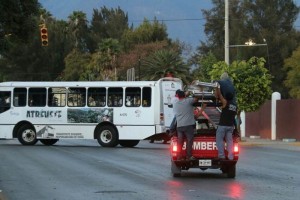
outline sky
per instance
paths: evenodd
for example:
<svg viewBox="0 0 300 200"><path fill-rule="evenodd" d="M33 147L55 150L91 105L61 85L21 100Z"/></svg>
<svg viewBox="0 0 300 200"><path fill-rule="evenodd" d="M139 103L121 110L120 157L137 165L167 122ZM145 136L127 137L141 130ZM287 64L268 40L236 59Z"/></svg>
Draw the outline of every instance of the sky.
<svg viewBox="0 0 300 200"><path fill-rule="evenodd" d="M206 37L204 30L205 19L203 18L201 10L207 10L212 8L211 0L39 0L42 6L52 14L57 19L67 20L67 17L74 11L81 11L87 14L88 21L92 18L93 9L99 9L104 6L108 8L117 8L118 6L126 13L128 13L129 25L133 24L136 28L144 19L153 20L155 16L159 20L163 20L167 27L167 31L170 38L177 39L190 45L195 49L200 43L200 41L206 41ZM300 16L295 24L295 25L298 30L300 29ZM296 5L300 6L300 0L295 0Z"/></svg>

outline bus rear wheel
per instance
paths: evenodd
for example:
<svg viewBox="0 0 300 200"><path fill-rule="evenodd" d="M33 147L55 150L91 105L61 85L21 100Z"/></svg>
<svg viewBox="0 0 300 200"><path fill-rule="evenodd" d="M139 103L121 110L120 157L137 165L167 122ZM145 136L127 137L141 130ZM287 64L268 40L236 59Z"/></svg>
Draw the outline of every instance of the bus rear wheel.
<svg viewBox="0 0 300 200"><path fill-rule="evenodd" d="M126 147L134 147L141 141L137 140L120 140L119 143L121 146Z"/></svg>
<svg viewBox="0 0 300 200"><path fill-rule="evenodd" d="M116 130L111 126L101 126L97 131L97 135L96 135L98 143L103 147L114 147L118 145L118 135Z"/></svg>
<svg viewBox="0 0 300 200"><path fill-rule="evenodd" d="M48 146L53 145L59 140L57 139L40 139L40 142L45 145Z"/></svg>
<svg viewBox="0 0 300 200"><path fill-rule="evenodd" d="M29 124L23 124L19 129L17 133L17 136L20 143L24 145L33 145L37 143L36 133L33 127Z"/></svg>

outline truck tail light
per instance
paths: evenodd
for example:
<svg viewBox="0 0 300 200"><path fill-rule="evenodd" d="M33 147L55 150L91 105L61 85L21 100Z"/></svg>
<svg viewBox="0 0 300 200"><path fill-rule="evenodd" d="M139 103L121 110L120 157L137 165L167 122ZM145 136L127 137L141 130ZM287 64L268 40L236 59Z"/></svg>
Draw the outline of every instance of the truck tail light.
<svg viewBox="0 0 300 200"><path fill-rule="evenodd" d="M239 152L239 148L238 144L234 144L234 153L238 153Z"/></svg>
<svg viewBox="0 0 300 200"><path fill-rule="evenodd" d="M170 152L172 156L173 157L177 157L178 151L179 150L178 147L177 142L171 141Z"/></svg>
<svg viewBox="0 0 300 200"><path fill-rule="evenodd" d="M178 150L178 149L177 145L173 145L172 148L172 152L177 152Z"/></svg>

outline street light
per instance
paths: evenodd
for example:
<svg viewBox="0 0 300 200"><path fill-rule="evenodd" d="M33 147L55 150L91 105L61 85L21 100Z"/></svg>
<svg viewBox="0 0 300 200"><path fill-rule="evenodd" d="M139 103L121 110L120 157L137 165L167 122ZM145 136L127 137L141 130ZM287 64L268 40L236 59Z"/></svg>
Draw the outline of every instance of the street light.
<svg viewBox="0 0 300 200"><path fill-rule="evenodd" d="M245 42L245 44L250 46L255 45L256 45L255 41L254 43L250 38L249 41Z"/></svg>
<svg viewBox="0 0 300 200"><path fill-rule="evenodd" d="M229 48L232 47L237 47L254 46L266 46L267 50L268 64L268 66L270 72L269 55L268 45L265 38L263 38L264 44L257 44L251 40L250 40L243 45L229 45L229 0L225 0L225 18L224 16L225 21L224 25L225 33L224 37L225 45L224 43L225 53L225 61L229 66Z"/></svg>
<svg viewBox="0 0 300 200"><path fill-rule="evenodd" d="M250 39L249 40L244 43L246 44L240 45L229 45L229 47L240 47L255 46L267 46L267 43L259 44L257 44ZM265 39L264 40L265 42Z"/></svg>
<svg viewBox="0 0 300 200"><path fill-rule="evenodd" d="M267 60L269 71L270 69L269 58L269 54L268 45L265 38L262 40L266 43L261 44L257 44L251 39L249 39L249 40L244 43L246 44L240 45L229 45L229 47L247 47L262 46L266 46L267 50Z"/></svg>

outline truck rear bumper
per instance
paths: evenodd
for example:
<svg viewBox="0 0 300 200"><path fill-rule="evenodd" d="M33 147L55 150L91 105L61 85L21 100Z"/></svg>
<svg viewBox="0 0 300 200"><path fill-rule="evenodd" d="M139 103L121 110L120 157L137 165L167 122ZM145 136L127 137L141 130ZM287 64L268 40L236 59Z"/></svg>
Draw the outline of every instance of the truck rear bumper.
<svg viewBox="0 0 300 200"><path fill-rule="evenodd" d="M187 168L203 168L208 169L206 168L216 169L234 165L237 163L237 160L223 160L216 158L212 159L201 159L189 160L171 161L175 163L175 165L183 169Z"/></svg>

